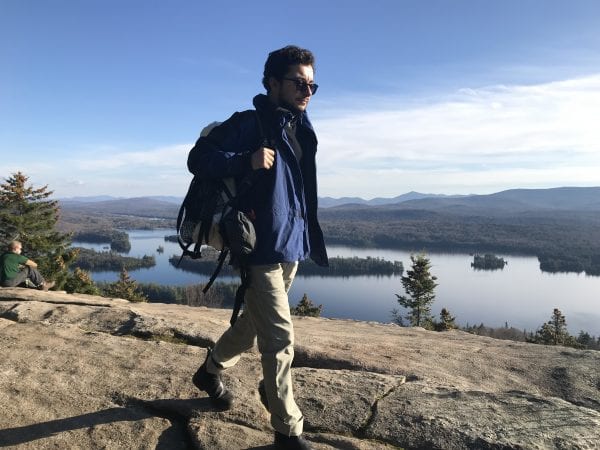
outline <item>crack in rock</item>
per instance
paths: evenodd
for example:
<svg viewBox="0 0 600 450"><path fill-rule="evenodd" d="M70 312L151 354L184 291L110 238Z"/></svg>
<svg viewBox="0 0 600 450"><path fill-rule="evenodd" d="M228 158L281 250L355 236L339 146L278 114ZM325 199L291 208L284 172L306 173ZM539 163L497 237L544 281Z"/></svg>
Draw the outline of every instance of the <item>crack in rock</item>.
<svg viewBox="0 0 600 450"><path fill-rule="evenodd" d="M81 306L86 306L102 308L110 308L114 307L114 305L98 303L93 303L82 301L65 301L49 299L28 299L24 300L21 298L0 298L0 302L10 302L12 301L22 303L23 301L30 302L34 302L51 304L56 305L63 305L70 306L68 305Z"/></svg>
<svg viewBox="0 0 600 450"><path fill-rule="evenodd" d="M379 402L387 397L396 391L401 385L405 383L406 379L407 378L403 377L397 383L385 392L380 396L375 398L370 408L370 412L369 416L365 420L364 424L359 427L354 434L355 437L363 439L366 438L366 430L371 426L375 419L377 415Z"/></svg>
<svg viewBox="0 0 600 450"><path fill-rule="evenodd" d="M66 302L62 301L46 300L44 301L38 300L38 302L42 303L46 303L59 305L63 305L70 306L68 305L81 306L86 306L102 308L111 308L114 306L110 305L96 303L92 303L73 301Z"/></svg>

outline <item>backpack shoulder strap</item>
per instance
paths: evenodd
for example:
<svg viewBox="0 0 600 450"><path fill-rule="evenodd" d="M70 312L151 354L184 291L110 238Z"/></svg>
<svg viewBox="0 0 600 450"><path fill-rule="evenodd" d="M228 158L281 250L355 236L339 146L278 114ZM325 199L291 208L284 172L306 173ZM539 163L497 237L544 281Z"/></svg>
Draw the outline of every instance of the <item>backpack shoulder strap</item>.
<svg viewBox="0 0 600 450"><path fill-rule="evenodd" d="M274 149L275 148L273 139L271 127L265 125L265 123L268 124L268 121L264 114L255 109L254 112L259 133L260 138L260 145L266 147Z"/></svg>
<svg viewBox="0 0 600 450"><path fill-rule="evenodd" d="M259 138L259 146L267 147L274 150L275 146L270 131L270 127L265 126L266 120L264 114L255 109L256 110L248 110L244 112L247 114L253 114L255 118L258 130ZM250 190L256 181L262 174L266 170L262 169L262 170L251 171L242 179L237 188L236 198L244 194ZM235 202L235 197L232 201Z"/></svg>

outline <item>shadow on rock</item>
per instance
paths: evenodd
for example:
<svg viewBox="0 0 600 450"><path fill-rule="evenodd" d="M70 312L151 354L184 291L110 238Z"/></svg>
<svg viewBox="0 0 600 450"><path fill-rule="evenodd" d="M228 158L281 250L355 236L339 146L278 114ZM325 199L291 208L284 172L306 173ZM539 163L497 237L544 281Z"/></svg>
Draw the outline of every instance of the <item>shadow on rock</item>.
<svg viewBox="0 0 600 450"><path fill-rule="evenodd" d="M119 422L133 422L158 417L168 420L171 424L158 439L156 449L183 449L190 448L191 440L187 432L187 422L193 416L197 416L203 412L214 410L208 398L188 399L163 399L152 401L148 401L130 398L115 402L122 406L60 419L18 427L0 430L0 447L14 446L54 436L61 433L79 429L92 428L101 425Z"/></svg>

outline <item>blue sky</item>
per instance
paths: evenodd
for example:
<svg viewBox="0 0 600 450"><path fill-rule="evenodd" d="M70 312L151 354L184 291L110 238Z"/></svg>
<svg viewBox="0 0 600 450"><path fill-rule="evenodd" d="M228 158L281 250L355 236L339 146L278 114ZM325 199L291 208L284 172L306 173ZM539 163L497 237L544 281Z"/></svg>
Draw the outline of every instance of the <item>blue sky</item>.
<svg viewBox="0 0 600 450"><path fill-rule="evenodd" d="M390 197L410 191L453 194L490 193L506 189L569 186L600 186L600 26L600 1L462 1L254 1L204 2L197 1L55 0L0 0L0 178L22 170L35 185L48 184L58 198L105 194L126 197L146 195L183 195L191 178L185 166L186 156L203 126L215 120L223 121L234 111L250 108L253 95L262 92L261 74L268 51L293 43L313 50L317 58L315 80L321 85L308 110L319 137L319 195L328 196Z"/></svg>

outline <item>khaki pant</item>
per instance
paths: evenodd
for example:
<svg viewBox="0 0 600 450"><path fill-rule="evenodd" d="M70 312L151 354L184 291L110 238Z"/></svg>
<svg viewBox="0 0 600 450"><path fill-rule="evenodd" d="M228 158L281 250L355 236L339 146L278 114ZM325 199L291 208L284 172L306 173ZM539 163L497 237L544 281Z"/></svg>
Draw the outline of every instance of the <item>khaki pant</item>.
<svg viewBox="0 0 600 450"><path fill-rule="evenodd" d="M294 334L287 294L290 288L298 266L298 262L269 265L249 266L250 281L245 296L244 312L230 328L218 340L208 362L207 371L215 374L236 364L243 352L252 348L256 338L261 355L264 383L271 415L271 423L274 429L282 434L296 436L301 434L303 429L303 416L294 400L292 387L291 366L294 354Z"/></svg>

